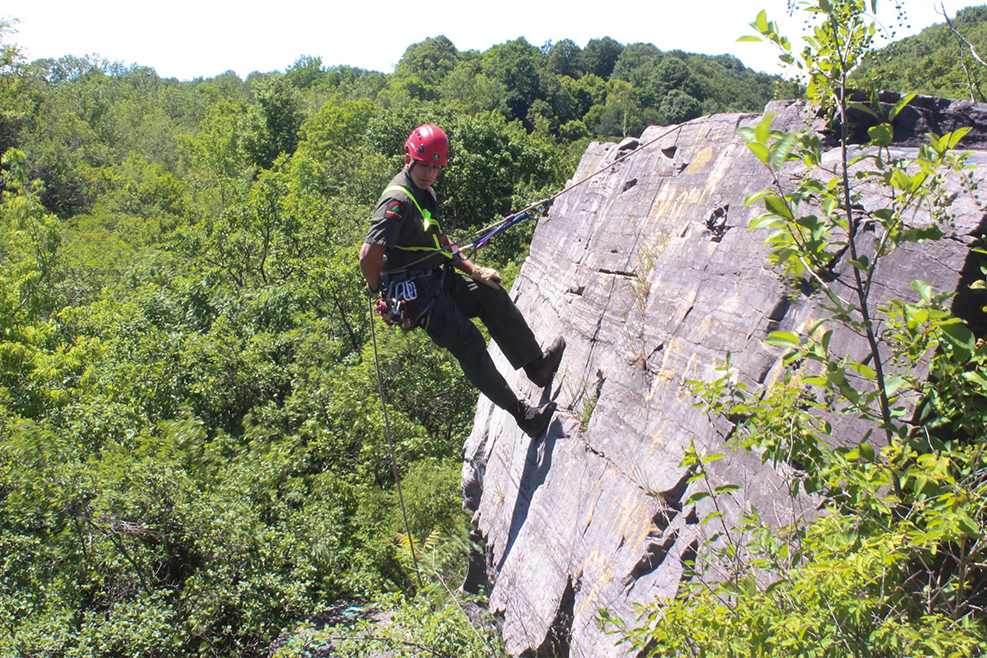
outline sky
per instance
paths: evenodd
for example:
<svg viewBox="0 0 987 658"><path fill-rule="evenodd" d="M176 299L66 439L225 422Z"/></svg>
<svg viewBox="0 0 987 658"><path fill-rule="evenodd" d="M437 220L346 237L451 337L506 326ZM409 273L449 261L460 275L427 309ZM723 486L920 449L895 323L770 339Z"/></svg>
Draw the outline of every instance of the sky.
<svg viewBox="0 0 987 658"><path fill-rule="evenodd" d="M460 51L485 49L523 36L535 47L569 38L582 48L590 39L609 37L623 44L646 42L664 51L677 49L695 53L734 55L752 69L779 74L776 49L764 43L736 42L739 37L754 33L749 25L763 8L793 41L802 31L801 19L787 17L787 0L603 0L593 3L538 0L496 0L490 3L465 3L461 0L342 2L338 0L240 0L173 0L164 3L145 0L0 0L0 18L15 19L16 33L2 36L2 42L19 44L27 59L96 55L111 62L152 67L162 77L184 80L213 77L232 69L241 79L253 72L284 71L303 56L320 57L324 67L345 65L390 73L408 46L444 34ZM951 18L963 7L987 4L987 0L903 0L911 28L899 29L897 38L913 34L934 23L944 22L941 6ZM895 23L892 0L879 0L878 19L890 27Z"/></svg>

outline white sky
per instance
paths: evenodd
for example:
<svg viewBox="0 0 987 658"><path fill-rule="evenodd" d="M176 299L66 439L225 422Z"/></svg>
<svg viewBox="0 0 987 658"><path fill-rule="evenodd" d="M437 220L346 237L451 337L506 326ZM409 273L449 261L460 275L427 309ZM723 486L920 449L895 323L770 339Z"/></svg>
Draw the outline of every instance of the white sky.
<svg viewBox="0 0 987 658"><path fill-rule="evenodd" d="M98 55L110 61L153 67L160 76L182 79L209 78L233 69L242 79L252 72L284 71L302 56L322 57L323 66L348 65L390 73L409 45L443 34L460 50L483 50L522 36L536 46L569 38L582 48L591 39L609 36L622 44L648 42L665 51L674 49L707 54L732 53L753 69L778 73L775 48L765 44L737 42L738 37L754 33L748 25L762 8L783 26L782 32L794 40L802 31L801 23L787 17L786 0L604 0L579 8L576 3L542 0L496 0L486 3L441 0L428 2L275 0L259 1L175 0L166 3L143 0L0 0L0 18L17 19L16 32L3 40L19 44L28 59ZM987 0L904 0L912 29L899 33L899 38L944 19L935 13L941 4L952 19L960 8L985 4ZM892 0L880 0L878 17L890 26L894 17Z"/></svg>

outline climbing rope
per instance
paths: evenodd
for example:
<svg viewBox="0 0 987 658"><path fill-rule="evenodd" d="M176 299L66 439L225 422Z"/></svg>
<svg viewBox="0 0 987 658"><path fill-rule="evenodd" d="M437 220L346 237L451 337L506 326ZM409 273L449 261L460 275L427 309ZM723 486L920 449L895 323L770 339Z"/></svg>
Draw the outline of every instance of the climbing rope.
<svg viewBox="0 0 987 658"><path fill-rule="evenodd" d="M415 571L420 589L424 589L423 583L408 519L396 458L394 446L389 427L389 423L384 393L383 382L380 367L374 320L374 302L373 298L368 298L370 313L370 322L374 354L374 358L380 399L383 412L385 434L388 442L393 474L399 498L399 502Z"/></svg>
<svg viewBox="0 0 987 658"><path fill-rule="evenodd" d="M518 212L491 224L476 231L467 238L467 243L451 254L453 261L463 258L472 258L478 250L486 245L497 234L530 217L532 212L536 209L543 206L549 207L553 201L564 194L582 185L612 167L618 162L626 159L646 149L673 132L681 130L681 124L668 129L649 141L640 145L629 153L619 156L613 161L608 163L587 176L546 198L530 204ZM430 258L433 254L429 254L405 266L407 270Z"/></svg>
<svg viewBox="0 0 987 658"><path fill-rule="evenodd" d="M551 196L531 204L520 211L479 230L469 237L469 242L452 254L454 261L469 249L471 255L484 246L499 233L531 216L531 212L540 207L550 205L555 199L590 180L610 168L619 161L623 160L645 149L674 131L682 129L680 125L669 129L646 143L638 146L634 151L621 156L580 180L568 186ZM422 579L406 510L393 442L390 431L382 378L380 370L379 358L374 321L374 300L369 297L370 321L376 371L380 398L383 412L385 433L389 446L391 462L406 532L419 586L423 588ZM406 266L407 269L435 255L429 254Z"/></svg>

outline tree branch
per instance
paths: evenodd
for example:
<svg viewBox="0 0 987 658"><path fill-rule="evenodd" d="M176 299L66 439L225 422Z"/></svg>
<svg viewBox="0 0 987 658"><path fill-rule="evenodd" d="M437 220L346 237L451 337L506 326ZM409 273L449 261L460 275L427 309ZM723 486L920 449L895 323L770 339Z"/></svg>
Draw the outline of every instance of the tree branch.
<svg viewBox="0 0 987 658"><path fill-rule="evenodd" d="M940 2L940 9L936 12L943 16L949 29L961 43L960 48L961 64L966 74L971 93L971 101L975 101L974 94L974 89L980 96L981 102L987 101L977 81L973 79L966 65L962 52L962 44L964 44L969 48L971 56L984 67L987 67L987 63L978 54L974 45L965 38L953 25L945 10L944 5Z"/></svg>

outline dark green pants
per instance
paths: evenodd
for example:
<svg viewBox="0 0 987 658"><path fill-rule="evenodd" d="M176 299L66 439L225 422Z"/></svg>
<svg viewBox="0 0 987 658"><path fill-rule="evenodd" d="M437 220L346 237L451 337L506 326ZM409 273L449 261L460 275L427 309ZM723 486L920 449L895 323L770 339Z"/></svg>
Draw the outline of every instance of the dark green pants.
<svg viewBox="0 0 987 658"><path fill-rule="evenodd" d="M443 274L416 280L418 298L409 302L409 310L417 317L434 298L424 329L435 344L448 350L458 360L465 375L476 388L498 406L507 410L516 400L515 393L497 370L487 350L483 336L470 319L479 318L514 369L518 369L540 357L542 352L534 335L506 290L493 288L476 282L455 270ZM444 275L445 285L438 289Z"/></svg>

